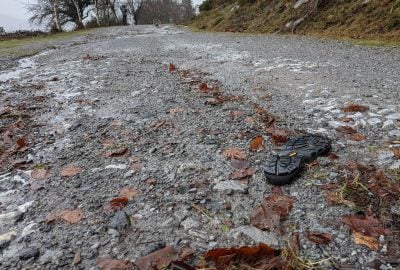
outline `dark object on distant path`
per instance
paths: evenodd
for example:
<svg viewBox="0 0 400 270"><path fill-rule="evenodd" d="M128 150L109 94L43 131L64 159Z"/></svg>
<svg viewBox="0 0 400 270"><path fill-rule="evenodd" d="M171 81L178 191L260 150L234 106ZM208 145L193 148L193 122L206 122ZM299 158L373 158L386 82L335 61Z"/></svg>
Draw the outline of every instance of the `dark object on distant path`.
<svg viewBox="0 0 400 270"><path fill-rule="evenodd" d="M330 139L320 135L308 134L292 138L286 143L284 148L276 155L269 157L264 166L264 173L268 182L275 185L284 185L292 183L294 179L299 173L301 168L304 164L313 160L318 156L330 150L331 146L331 141Z"/></svg>
<svg viewBox="0 0 400 270"><path fill-rule="evenodd" d="M127 20L127 16L128 10L126 6L127 5L122 5L120 8L122 15L122 24L124 25L128 25Z"/></svg>

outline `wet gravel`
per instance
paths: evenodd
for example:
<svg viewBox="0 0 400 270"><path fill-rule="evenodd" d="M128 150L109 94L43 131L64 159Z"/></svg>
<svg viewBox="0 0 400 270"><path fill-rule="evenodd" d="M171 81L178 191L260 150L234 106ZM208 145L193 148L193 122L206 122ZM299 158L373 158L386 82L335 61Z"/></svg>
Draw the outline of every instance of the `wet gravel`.
<svg viewBox="0 0 400 270"><path fill-rule="evenodd" d="M399 89L400 85L400 50L362 47L345 43L292 36L262 36L188 32L184 28L141 26L102 29L78 42L71 41L26 60L26 66L7 71L0 76L1 103L3 107L24 103L36 106L27 122L32 126L26 155L34 164L30 168L5 170L0 177L0 269L70 269L76 253L80 252L81 260L76 269L96 269L95 259L100 256L133 261L168 244L187 243L199 254L214 247L246 245L264 242L277 248L285 246L287 238L274 232L265 232L251 226L249 220L250 211L271 193L271 186L265 182L262 173L262 164L266 156L278 149L264 133L266 150L259 152L249 152L249 142L253 137L262 133L262 127L254 118L253 102L263 106L276 116L278 125L295 133L316 132L329 136L333 141L333 150L340 158L333 161L321 156L318 168L303 173L292 185L284 187L282 191L295 199L294 207L282 226L288 231L300 232L300 255L316 261L331 257L336 267L346 269L376 269L370 262L379 261L378 269L394 269L396 264L385 261L385 244L377 252L354 243L349 230L340 220L340 216L353 212L345 206L327 206L325 192L319 187L324 183L337 181L343 174L338 165L350 160L374 164L389 172L400 170L400 163L390 151L400 139ZM258 170L249 181L232 181L230 175L233 170L222 151L235 146L246 151L250 165ZM198 89L197 76L210 85L218 83L225 94L244 96L242 100L225 102L214 107ZM139 194L122 209L113 213L104 211L104 206L126 186L137 189ZM53 211L78 208L84 212L84 218L75 224L59 221L49 224L46 220ZM328 245L320 246L308 241L304 235L308 230L332 234L334 240ZM353 141L334 129L342 125L349 125L365 136L364 141ZM120 157L106 157L107 140L120 147L128 147L128 152ZM350 102L368 106L369 110L362 113L345 113L339 110ZM60 170L71 163L84 169L77 176L61 177ZM31 170L40 166L50 168L50 179L34 180ZM338 119L350 116L354 121L344 123ZM173 72L168 71L169 62L178 68ZM189 79L182 70L191 71ZM43 188L36 190L38 182Z"/></svg>

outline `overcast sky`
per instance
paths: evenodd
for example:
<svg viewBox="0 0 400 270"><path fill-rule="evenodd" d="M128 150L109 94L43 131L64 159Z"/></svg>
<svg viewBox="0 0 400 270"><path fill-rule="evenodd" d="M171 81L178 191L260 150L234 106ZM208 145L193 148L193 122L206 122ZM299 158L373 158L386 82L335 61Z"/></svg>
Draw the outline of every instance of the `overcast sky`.
<svg viewBox="0 0 400 270"><path fill-rule="evenodd" d="M27 12L26 5L30 3L37 1L35 0L0 0L0 26L4 27L6 31L13 31L23 29L36 29L40 27L36 26L31 26L28 21L29 16L30 16ZM191 0L195 5L200 3L204 0Z"/></svg>

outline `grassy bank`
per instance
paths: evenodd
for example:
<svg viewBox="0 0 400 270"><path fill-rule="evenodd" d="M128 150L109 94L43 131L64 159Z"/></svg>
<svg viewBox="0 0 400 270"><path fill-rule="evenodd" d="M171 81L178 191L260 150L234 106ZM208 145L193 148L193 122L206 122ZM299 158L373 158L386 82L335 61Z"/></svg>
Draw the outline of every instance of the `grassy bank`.
<svg viewBox="0 0 400 270"><path fill-rule="evenodd" d="M59 33L40 36L30 37L18 39L12 39L0 41L0 57L5 57L18 58L33 55L49 47L54 46L57 42L66 40L88 34L95 29L86 29L78 31L70 32L65 32Z"/></svg>
<svg viewBox="0 0 400 270"><path fill-rule="evenodd" d="M350 0L346 1L340 0L255 0L207 0L201 7L203 12L190 23L191 28L213 31L257 33L271 33L308 35L338 39L355 40L364 45L400 45L400 0Z"/></svg>

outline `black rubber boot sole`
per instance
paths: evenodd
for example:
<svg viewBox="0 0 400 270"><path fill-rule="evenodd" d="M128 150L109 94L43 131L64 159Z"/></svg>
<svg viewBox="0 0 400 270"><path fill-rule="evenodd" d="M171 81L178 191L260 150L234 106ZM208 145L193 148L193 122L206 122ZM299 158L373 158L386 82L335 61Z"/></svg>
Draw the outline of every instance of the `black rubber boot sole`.
<svg viewBox="0 0 400 270"><path fill-rule="evenodd" d="M285 155L281 155L277 154L269 157L264 166L264 174L267 180L270 184L277 185L286 185L292 183L294 179L299 173L302 165L302 161L300 157L295 155L294 156L283 154Z"/></svg>
<svg viewBox="0 0 400 270"><path fill-rule="evenodd" d="M307 135L298 136L288 140L283 150L276 155L271 156L266 162L264 168L264 173L268 182L274 185L286 185L292 183L295 178L299 173L303 164L313 160L318 156L330 150L331 146L331 140L320 135L305 134Z"/></svg>
<svg viewBox="0 0 400 270"><path fill-rule="evenodd" d="M286 143L283 151L294 152L301 158L303 163L307 163L313 160L318 156L330 150L331 148L331 141L329 138L319 135L308 134L300 136L289 139Z"/></svg>

